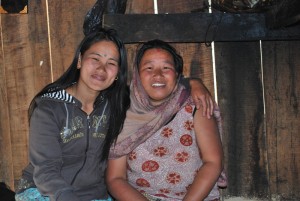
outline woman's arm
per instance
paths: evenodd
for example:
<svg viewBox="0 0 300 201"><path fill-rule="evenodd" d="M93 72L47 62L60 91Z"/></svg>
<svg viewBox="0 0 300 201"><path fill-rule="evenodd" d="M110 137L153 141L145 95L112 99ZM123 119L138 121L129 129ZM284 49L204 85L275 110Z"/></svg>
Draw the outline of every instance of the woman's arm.
<svg viewBox="0 0 300 201"><path fill-rule="evenodd" d="M200 114L202 113L201 109L196 111L194 118L194 127L198 146L202 156L203 165L199 170L197 174L184 199L184 201L194 201L204 200L208 195L212 189L216 182L222 170L222 159L223 155L222 146L216 122L214 118L208 119Z"/></svg>
<svg viewBox="0 0 300 201"><path fill-rule="evenodd" d="M33 178L36 185L42 195L49 196L51 200L66 201L72 200L79 201L79 199L73 191L73 187L67 183L64 179L61 174L62 158L62 153L61 148L59 144L59 137L60 130L59 130L57 121L55 117L52 101L41 101L34 111L32 116L30 120L29 156L31 164L34 166Z"/></svg>
<svg viewBox="0 0 300 201"><path fill-rule="evenodd" d="M112 159L108 160L108 164L107 171L106 180L108 188L109 191L114 198L119 201L147 201L147 199L140 193L129 184L127 180L126 173L126 167L127 169L126 162L126 156L116 159Z"/></svg>

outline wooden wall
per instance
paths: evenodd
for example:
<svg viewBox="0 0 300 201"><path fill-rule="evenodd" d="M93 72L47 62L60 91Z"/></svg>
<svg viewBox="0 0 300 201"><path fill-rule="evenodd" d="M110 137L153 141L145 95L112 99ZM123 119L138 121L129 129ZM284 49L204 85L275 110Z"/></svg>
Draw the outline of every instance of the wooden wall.
<svg viewBox="0 0 300 201"><path fill-rule="evenodd" d="M255 198L262 200L300 200L300 130L299 105L300 87L298 83L300 79L300 60L298 55L300 51L300 38L299 41L225 42L214 43L214 47L201 43L172 43L184 57L184 72L186 76L200 77L218 100L224 118L224 137L225 165L229 179L229 187L222 192L225 200L232 197ZM0 99L2 107L0 111L0 181L5 181L12 189L21 175L21 170L27 165L28 133L27 108L32 98L45 84L55 79L67 68L71 61L76 47L83 36L82 27L84 18L87 12L94 4L96 0L63 1L65 0L49 1L30 0L28 7L28 14L1 14L0 19L1 24L0 77ZM203 7L202 0L164 0L158 2L158 13L182 13ZM128 0L126 13L153 13L153 0ZM129 63L133 60L137 44L127 44ZM215 53L215 62L217 83L214 82L212 51Z"/></svg>

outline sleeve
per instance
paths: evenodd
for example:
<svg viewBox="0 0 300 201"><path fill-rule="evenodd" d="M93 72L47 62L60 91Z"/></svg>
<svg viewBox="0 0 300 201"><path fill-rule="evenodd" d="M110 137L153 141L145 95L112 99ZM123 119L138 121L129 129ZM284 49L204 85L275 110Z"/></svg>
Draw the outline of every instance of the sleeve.
<svg viewBox="0 0 300 201"><path fill-rule="evenodd" d="M54 106L52 101L41 101L35 109L31 117L30 122L29 147L29 155L30 161L34 168L33 177L35 184L41 193L46 196L49 196L51 201L53 200L64 201L79 201L79 198L75 194L71 185L68 184L61 175L60 171L62 164L62 152L61 147L59 143L60 138L59 132L60 134L59 124L55 114Z"/></svg>

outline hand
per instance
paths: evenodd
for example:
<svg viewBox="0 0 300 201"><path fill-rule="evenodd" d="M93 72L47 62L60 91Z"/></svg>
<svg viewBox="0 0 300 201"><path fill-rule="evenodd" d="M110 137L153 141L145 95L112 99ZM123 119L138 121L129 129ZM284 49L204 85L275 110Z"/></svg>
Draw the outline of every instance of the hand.
<svg viewBox="0 0 300 201"><path fill-rule="evenodd" d="M209 119L210 119L213 113L214 107L214 102L210 93L203 83L202 83L200 79L198 79L192 78L191 80L190 78L191 94L191 95L195 103L197 109L199 109L202 105L203 109L203 116L205 116Z"/></svg>

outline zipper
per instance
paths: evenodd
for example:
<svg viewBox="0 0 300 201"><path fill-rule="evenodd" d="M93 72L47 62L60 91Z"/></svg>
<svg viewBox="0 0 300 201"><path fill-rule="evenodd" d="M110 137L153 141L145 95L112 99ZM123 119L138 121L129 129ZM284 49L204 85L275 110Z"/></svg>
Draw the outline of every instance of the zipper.
<svg viewBox="0 0 300 201"><path fill-rule="evenodd" d="M87 118L87 126L88 124L87 133L87 142L85 154L86 155L89 148L89 142L90 128L90 115L88 115Z"/></svg>
<svg viewBox="0 0 300 201"><path fill-rule="evenodd" d="M73 179L72 180L71 184L72 186L75 181L78 175L81 171L85 165L87 160L87 154L89 147L89 143L90 127L90 117L91 116L87 115L87 136L86 134L87 138L87 142L85 151L84 160L81 167L79 169L76 173Z"/></svg>

